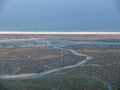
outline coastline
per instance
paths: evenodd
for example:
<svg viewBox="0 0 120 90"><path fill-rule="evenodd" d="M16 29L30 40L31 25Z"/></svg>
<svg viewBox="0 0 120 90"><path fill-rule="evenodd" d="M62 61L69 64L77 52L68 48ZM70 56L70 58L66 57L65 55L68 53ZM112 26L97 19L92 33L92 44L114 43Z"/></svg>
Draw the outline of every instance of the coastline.
<svg viewBox="0 0 120 90"><path fill-rule="evenodd" d="M0 34L113 34L120 35L120 32L26 32L12 31L0 31Z"/></svg>

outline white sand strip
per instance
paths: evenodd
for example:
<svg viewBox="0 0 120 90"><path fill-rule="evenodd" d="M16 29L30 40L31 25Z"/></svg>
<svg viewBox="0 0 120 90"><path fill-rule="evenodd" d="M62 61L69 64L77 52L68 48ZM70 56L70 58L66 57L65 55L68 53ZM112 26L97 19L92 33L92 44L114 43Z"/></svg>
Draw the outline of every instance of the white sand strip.
<svg viewBox="0 0 120 90"><path fill-rule="evenodd" d="M19 32L15 31L17 32L11 31L12 32L8 31L2 31L4 32L0 31L0 34L118 34L119 36L120 32Z"/></svg>

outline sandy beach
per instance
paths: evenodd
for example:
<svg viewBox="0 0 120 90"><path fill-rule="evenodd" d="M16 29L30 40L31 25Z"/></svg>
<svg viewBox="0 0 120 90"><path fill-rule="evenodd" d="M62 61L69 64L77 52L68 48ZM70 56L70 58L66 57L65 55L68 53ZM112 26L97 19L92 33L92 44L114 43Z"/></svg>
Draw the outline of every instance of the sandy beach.
<svg viewBox="0 0 120 90"><path fill-rule="evenodd" d="M0 31L0 34L118 34L119 36L120 32L24 32L10 31Z"/></svg>

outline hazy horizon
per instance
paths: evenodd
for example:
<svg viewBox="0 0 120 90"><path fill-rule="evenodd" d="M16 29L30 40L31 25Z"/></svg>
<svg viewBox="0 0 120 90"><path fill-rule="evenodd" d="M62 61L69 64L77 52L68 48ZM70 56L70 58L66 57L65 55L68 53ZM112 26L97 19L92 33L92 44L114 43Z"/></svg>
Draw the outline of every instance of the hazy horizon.
<svg viewBox="0 0 120 90"><path fill-rule="evenodd" d="M53 0L7 0L1 0L0 3L0 31L32 31L46 32L120 32L120 24L119 26L120 20L120 4L119 0L98 0L100 1L92 0L57 0L59 1Z"/></svg>

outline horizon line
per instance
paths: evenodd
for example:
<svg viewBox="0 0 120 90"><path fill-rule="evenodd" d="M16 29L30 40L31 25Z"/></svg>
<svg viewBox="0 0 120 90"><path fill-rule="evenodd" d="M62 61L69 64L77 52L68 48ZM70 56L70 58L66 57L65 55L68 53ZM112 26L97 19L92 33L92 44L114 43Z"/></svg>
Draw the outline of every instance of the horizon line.
<svg viewBox="0 0 120 90"><path fill-rule="evenodd" d="M18 31L0 31L0 34L120 34L120 32L34 32L24 31L26 32L22 31L24 32L20 31L22 32Z"/></svg>

